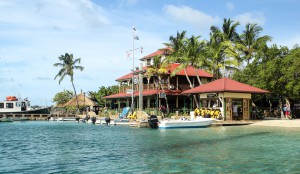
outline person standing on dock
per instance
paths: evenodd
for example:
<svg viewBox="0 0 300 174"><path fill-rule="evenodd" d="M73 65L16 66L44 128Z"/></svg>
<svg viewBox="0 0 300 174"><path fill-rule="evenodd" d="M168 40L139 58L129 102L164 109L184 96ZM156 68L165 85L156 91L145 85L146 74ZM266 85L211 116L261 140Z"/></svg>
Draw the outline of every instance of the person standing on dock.
<svg viewBox="0 0 300 174"><path fill-rule="evenodd" d="M165 106L161 105L160 109L162 116L162 120L164 117L164 113L165 115L166 110Z"/></svg>
<svg viewBox="0 0 300 174"><path fill-rule="evenodd" d="M238 116L238 107L236 103L234 103L233 106L233 116L237 118Z"/></svg>

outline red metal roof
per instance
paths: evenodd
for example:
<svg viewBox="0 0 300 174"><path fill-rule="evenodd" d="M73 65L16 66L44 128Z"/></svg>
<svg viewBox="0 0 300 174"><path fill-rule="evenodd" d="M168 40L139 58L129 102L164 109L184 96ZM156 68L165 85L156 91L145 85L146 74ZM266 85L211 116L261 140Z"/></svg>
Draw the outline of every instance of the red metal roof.
<svg viewBox="0 0 300 174"><path fill-rule="evenodd" d="M146 56L145 56L139 60L143 60L159 55L163 55L173 50L172 49L171 47L165 47L167 48L158 49L157 51L150 54Z"/></svg>
<svg viewBox="0 0 300 174"><path fill-rule="evenodd" d="M189 65L186 69L187 75L190 76L197 76L195 69L195 68ZM204 77L211 78L214 76L210 74L203 70L199 69L197 70L199 77ZM127 74L117 79L116 80L116 81L120 81L127 80L132 78L132 73L128 73L130 74ZM171 62L170 67L168 70L170 73L174 71L179 65L180 67L180 64L178 63L172 63ZM178 72L177 71L176 75L183 76L185 76L184 70L182 70ZM144 69L142 70L146 70L149 68L146 66L142 68Z"/></svg>
<svg viewBox="0 0 300 174"><path fill-rule="evenodd" d="M194 67L189 65L186 69L187 75L190 76L197 76L196 72ZM210 74L203 70L199 69L197 69L197 70L199 77L206 77L211 78L214 76ZM170 68L169 71L172 72L178 67L181 65L178 63L172 63ZM177 75L185 76L184 70L182 70L178 72L175 74Z"/></svg>
<svg viewBox="0 0 300 174"><path fill-rule="evenodd" d="M131 95L132 94L122 93L116 93L118 94L113 94L108 96L102 97L106 99L123 98L130 97Z"/></svg>
<svg viewBox="0 0 300 174"><path fill-rule="evenodd" d="M184 91L182 94L204 93L219 92L231 92L250 93L266 93L270 92L256 87L255 87L227 78L222 78L203 85L197 87L189 90Z"/></svg>

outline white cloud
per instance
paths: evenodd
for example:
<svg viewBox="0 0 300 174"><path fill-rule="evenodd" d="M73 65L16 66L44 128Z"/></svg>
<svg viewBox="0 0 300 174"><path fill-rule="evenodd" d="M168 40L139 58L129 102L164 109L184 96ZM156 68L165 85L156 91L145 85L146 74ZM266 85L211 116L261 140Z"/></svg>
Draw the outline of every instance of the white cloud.
<svg viewBox="0 0 300 174"><path fill-rule="evenodd" d="M234 9L234 4L230 2L228 2L226 3L226 7L229 11L233 11Z"/></svg>
<svg viewBox="0 0 300 174"><path fill-rule="evenodd" d="M249 13L250 12L245 12L245 13L238 15L233 18L235 22L236 21L239 21L242 26L246 25L248 23L256 23L260 25L263 25L265 22L265 18L263 14L259 12Z"/></svg>
<svg viewBox="0 0 300 174"><path fill-rule="evenodd" d="M198 10L196 10L187 6L182 6L166 5L164 8L165 12L173 18L173 20L180 22L185 23L192 25L196 27L200 30L205 32L209 30L209 27L216 24L220 21L219 17L214 17L202 12Z"/></svg>
<svg viewBox="0 0 300 174"><path fill-rule="evenodd" d="M34 1L31 3L16 1L11 0L11 3L1 8L2 15L0 17L0 22L11 24L19 25L18 28L24 28L31 29L29 28L42 29L68 29L72 30L85 29L91 27L106 25L110 23L106 16L105 12L99 6L95 6L94 4L87 0L80 0L76 1L66 0L62 1L58 0L50 1L51 0L39 1Z"/></svg>
<svg viewBox="0 0 300 174"><path fill-rule="evenodd" d="M40 97L47 99L50 105L52 97L57 93L65 89L72 89L69 77L65 78L61 85L58 85L58 79L54 81L54 77L58 72L59 68L53 66L54 63L59 62L58 57L66 52L73 53L74 57L83 59L80 65L86 68L81 72L76 70L74 82L78 91L97 91L100 86L118 85L114 80L123 75L129 73L132 66L132 59L126 60L125 51L132 49L132 36L131 30L132 25L128 26L122 26L116 22L120 21L128 23L124 14L128 15L127 12L118 11L117 14L109 13L100 6L95 4L88 0L80 0L76 1L66 0L62 1L58 0L51 0L23 2L10 0L7 4L0 0L0 37L2 40L0 43L0 66L1 72L6 71L5 73L0 73L0 84L5 90L0 90L0 96L13 95L21 94L21 96L28 96L36 105ZM138 29L140 40L135 43L135 47L144 46L144 55L157 50L163 41L157 36L151 33L146 33ZM135 55L136 66L139 66L138 59L143 56L138 51Z"/></svg>

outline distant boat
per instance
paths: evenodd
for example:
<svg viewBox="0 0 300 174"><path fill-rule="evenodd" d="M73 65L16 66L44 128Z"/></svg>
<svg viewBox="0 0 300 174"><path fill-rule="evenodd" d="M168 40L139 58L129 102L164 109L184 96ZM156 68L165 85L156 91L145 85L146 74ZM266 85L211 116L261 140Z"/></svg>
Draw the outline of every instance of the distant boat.
<svg viewBox="0 0 300 174"><path fill-rule="evenodd" d="M0 114L50 114L49 108L47 107L31 107L30 102L27 98L23 99L18 98L15 96L7 96L5 101L0 101Z"/></svg>
<svg viewBox="0 0 300 174"><path fill-rule="evenodd" d="M210 126L215 119L210 118L206 118L198 117L194 119L187 119L183 117L181 119L173 120L163 120L158 122L158 128L166 129L171 128L193 128L206 127Z"/></svg>

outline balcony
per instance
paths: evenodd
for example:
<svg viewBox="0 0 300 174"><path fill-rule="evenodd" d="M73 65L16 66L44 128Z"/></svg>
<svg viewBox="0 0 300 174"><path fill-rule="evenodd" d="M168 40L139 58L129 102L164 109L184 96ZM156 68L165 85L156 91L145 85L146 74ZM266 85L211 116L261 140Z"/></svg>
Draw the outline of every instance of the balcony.
<svg viewBox="0 0 300 174"><path fill-rule="evenodd" d="M143 90L155 90L157 89L155 84L153 83L149 84L143 84ZM132 88L131 84L130 86L126 85L122 85L121 87L120 85L120 93L125 93L128 91L126 90L131 90ZM190 87L188 84L178 84L178 88L179 90L183 91L191 88ZM171 85L167 84L164 84L163 87L164 89L168 89L175 90L177 89L176 86L177 85L169 84ZM138 85L134 85L134 91L139 91L139 87Z"/></svg>

